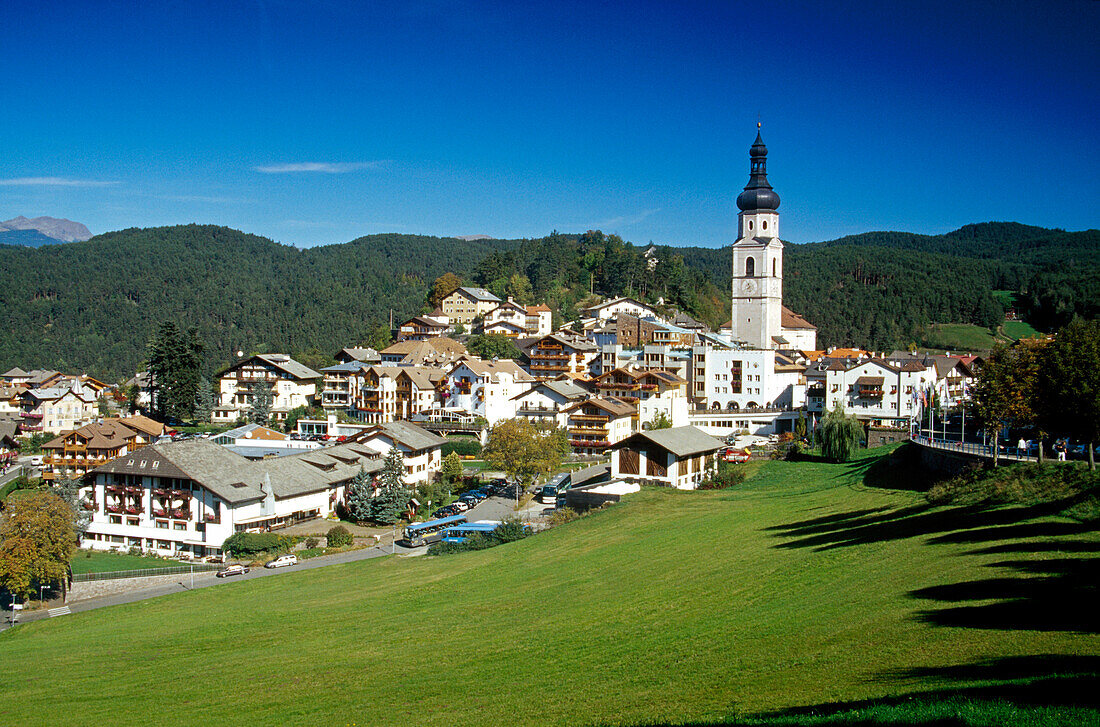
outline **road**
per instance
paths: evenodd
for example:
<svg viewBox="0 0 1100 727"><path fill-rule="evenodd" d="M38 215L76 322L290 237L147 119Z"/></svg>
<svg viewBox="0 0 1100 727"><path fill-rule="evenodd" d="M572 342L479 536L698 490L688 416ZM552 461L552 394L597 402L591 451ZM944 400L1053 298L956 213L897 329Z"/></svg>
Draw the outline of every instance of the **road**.
<svg viewBox="0 0 1100 727"><path fill-rule="evenodd" d="M179 574L177 582L133 591L67 603L68 613L75 613L144 600L183 591L209 587L225 583L275 576L288 572L312 569L392 555L420 555L426 551L426 547L409 548L391 544L302 560L298 565L275 569L255 568L246 574L223 579L215 577L215 570L192 574ZM479 504L466 513L469 521L482 520L501 520L518 515L522 518L529 519L543 514L544 509L553 507L533 502L521 512L515 512L515 499L508 497L492 497ZM50 617L50 610L57 614L58 608L44 611L20 612L18 624L22 624ZM9 619L11 611L6 609L0 622L0 632L11 627Z"/></svg>

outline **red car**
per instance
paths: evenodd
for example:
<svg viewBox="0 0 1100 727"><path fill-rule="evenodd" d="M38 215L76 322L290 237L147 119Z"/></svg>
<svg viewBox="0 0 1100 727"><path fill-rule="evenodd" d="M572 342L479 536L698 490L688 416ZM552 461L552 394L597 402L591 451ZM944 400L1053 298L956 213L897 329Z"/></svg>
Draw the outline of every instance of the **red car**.
<svg viewBox="0 0 1100 727"><path fill-rule="evenodd" d="M724 461L729 462L741 463L748 462L751 458L750 453L746 450L732 448L728 448L723 453L722 457Z"/></svg>

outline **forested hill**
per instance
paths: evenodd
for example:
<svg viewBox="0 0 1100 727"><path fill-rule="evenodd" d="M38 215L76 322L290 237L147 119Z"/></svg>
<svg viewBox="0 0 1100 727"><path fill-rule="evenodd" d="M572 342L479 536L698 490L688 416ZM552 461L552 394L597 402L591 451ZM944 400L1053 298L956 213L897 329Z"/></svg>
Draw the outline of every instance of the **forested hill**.
<svg viewBox="0 0 1100 727"><path fill-rule="evenodd" d="M141 369L145 344L160 321L168 319L199 329L212 368L229 361L232 350L304 352L315 348L329 355L343 346L368 340L394 309L395 320L421 311L426 288L434 278L464 262L477 260L509 243L390 235L364 237L349 243L303 250L223 227L190 225L111 232L85 241L36 249L0 246L0 304L4 312L0 343L0 367L44 367L87 372L114 380Z"/></svg>
<svg viewBox="0 0 1100 727"><path fill-rule="evenodd" d="M206 346L209 369L230 361L232 351L285 351L317 362L345 345L384 342L392 309L395 323L423 311L430 284L446 271L522 302L547 301L562 321L596 296L627 295L674 304L714 326L729 319L730 249L656 247L647 259L645 249L597 231L580 235L558 234L532 240L466 240L406 235L372 235L346 243L303 250L223 227L192 225L111 232L86 241L38 248L0 246L0 304L5 312L0 337L0 371L13 366L80 370L114 381L142 368L145 343L163 319L195 327ZM785 247L785 303L818 326L820 345L846 344L886 349L918 342L921 328L928 323L971 323L994 328L1004 316L992 290L1018 291L1018 305L1041 329L1049 330L1077 313L1095 317L1100 300L1100 232L1073 233L1002 223L969 226L942 237L877 232L821 243Z"/></svg>

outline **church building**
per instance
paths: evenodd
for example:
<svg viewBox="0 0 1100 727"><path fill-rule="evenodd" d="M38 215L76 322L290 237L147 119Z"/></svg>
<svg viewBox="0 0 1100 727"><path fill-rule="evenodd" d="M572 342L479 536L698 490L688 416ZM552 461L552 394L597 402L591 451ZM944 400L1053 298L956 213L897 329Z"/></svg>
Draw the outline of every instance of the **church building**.
<svg viewBox="0 0 1100 727"><path fill-rule="evenodd" d="M766 167L767 149L760 134L758 125L758 135L750 150L750 180L737 199L738 214L738 237L732 248L732 339L755 349L812 350L816 349L816 327L782 305L783 245L779 236L779 197L767 180Z"/></svg>

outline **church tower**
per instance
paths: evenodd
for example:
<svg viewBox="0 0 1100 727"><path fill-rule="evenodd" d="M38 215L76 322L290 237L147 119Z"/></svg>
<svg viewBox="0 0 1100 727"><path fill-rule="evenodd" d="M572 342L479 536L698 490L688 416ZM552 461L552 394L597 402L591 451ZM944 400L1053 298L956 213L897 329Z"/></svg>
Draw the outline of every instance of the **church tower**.
<svg viewBox="0 0 1100 727"><path fill-rule="evenodd" d="M758 349L778 348L777 339L782 337L782 304L783 246L779 238L777 209L781 201L768 182L766 174L767 150L760 134L758 125L758 135L750 150L750 180L737 199L739 232L732 249L732 338Z"/></svg>

